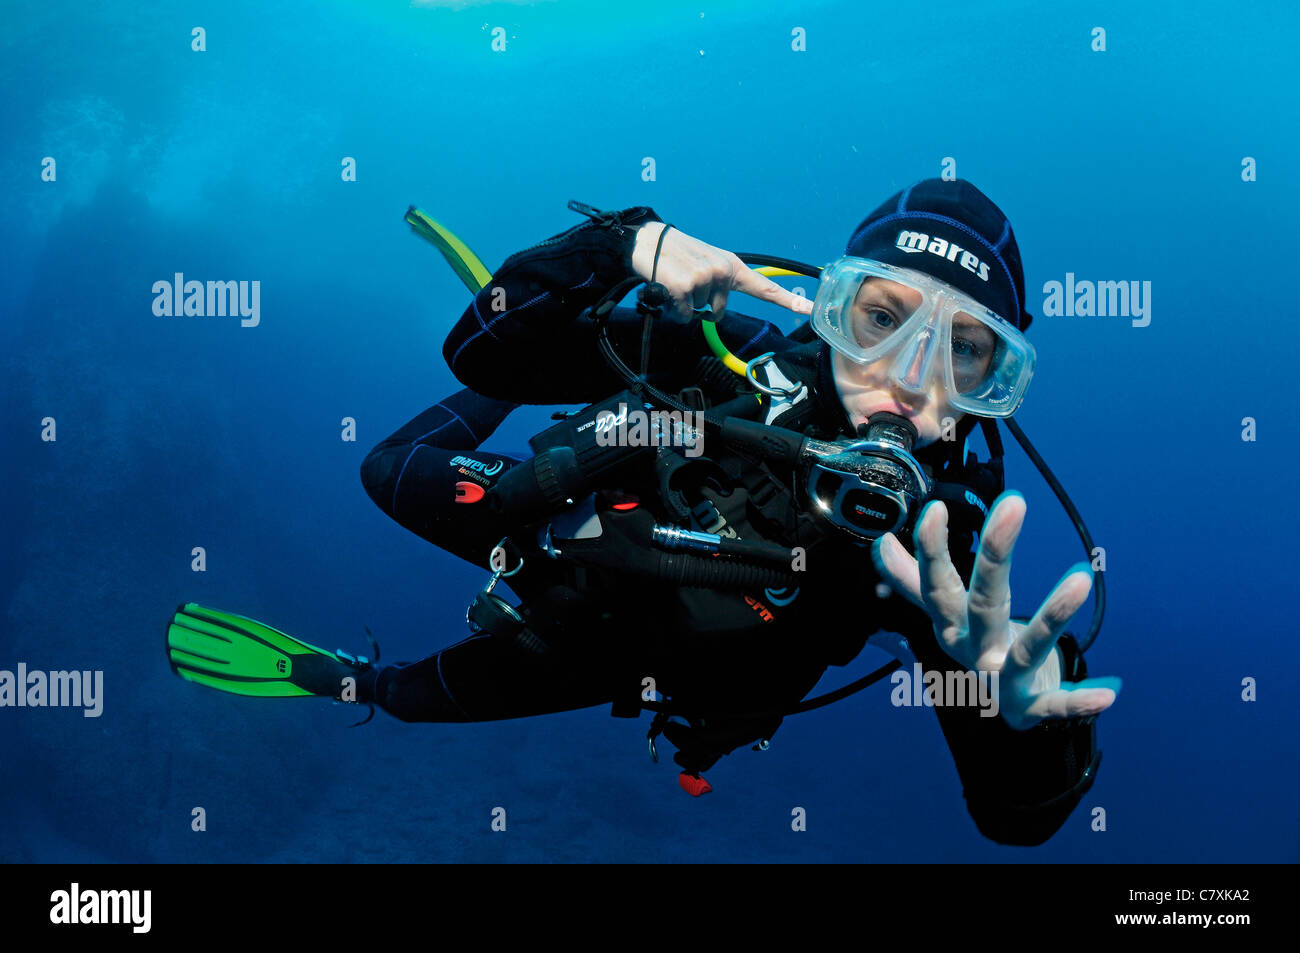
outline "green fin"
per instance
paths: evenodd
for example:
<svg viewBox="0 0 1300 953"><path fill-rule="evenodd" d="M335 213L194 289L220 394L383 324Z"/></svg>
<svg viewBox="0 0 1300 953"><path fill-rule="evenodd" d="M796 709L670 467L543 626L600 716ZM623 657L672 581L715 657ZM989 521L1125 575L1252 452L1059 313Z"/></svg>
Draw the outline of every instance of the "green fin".
<svg viewBox="0 0 1300 953"><path fill-rule="evenodd" d="M337 654L310 645L273 628L245 617L188 603L178 609L167 628L168 657L173 671L184 679L234 694L262 697L338 696L342 690L342 679L357 672L357 668L341 659Z"/></svg>
<svg viewBox="0 0 1300 953"><path fill-rule="evenodd" d="M490 283L491 273L471 250L447 228L434 220L421 210L411 205L404 218L415 232L438 248L456 273L472 293L476 294Z"/></svg>

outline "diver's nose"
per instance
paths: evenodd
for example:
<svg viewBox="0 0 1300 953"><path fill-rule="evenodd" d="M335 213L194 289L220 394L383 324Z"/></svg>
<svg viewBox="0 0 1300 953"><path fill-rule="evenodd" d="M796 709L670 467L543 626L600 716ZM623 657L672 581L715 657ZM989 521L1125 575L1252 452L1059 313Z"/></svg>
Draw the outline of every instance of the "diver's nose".
<svg viewBox="0 0 1300 953"><path fill-rule="evenodd" d="M892 374L894 381L902 390L915 394L922 395L926 393L937 349L938 330L932 322L923 328L903 347L893 363Z"/></svg>

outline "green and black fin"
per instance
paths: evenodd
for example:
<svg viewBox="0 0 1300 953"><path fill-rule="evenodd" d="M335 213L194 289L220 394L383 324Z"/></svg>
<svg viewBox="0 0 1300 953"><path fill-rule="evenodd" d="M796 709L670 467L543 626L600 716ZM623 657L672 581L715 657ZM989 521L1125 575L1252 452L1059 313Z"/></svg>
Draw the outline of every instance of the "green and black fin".
<svg viewBox="0 0 1300 953"><path fill-rule="evenodd" d="M492 274L477 256L456 236L448 229L414 206L410 206L405 216L407 222L416 233L431 243L441 252L452 268L471 292L475 295L490 283Z"/></svg>
<svg viewBox="0 0 1300 953"><path fill-rule="evenodd" d="M184 679L234 694L259 697L339 697L343 690L343 678L356 677L370 665L369 660L321 649L247 617L188 603L180 606L167 627L168 657L173 671Z"/></svg>

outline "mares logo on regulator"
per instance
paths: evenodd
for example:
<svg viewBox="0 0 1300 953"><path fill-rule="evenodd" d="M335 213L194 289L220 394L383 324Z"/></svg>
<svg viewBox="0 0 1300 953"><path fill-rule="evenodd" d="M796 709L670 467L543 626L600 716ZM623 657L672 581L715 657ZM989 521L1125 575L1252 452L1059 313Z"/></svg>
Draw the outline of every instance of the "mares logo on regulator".
<svg viewBox="0 0 1300 953"><path fill-rule="evenodd" d="M808 476L808 492L817 514L860 542L869 542L887 533L898 531L908 523L915 506L929 494L929 480L911 453L918 433L910 420L882 411L860 427L860 439L846 443L827 444L811 440L807 451L812 458Z"/></svg>

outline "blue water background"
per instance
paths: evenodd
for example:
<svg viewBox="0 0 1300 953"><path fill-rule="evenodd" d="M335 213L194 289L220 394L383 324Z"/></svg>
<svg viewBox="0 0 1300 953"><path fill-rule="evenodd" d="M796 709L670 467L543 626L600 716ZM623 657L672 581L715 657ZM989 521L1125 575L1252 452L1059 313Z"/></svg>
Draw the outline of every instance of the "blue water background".
<svg viewBox="0 0 1300 953"><path fill-rule="evenodd" d="M56 709L0 709L0 861L1296 861L1300 856L1297 816L1296 450L1295 219L1294 10L1285 4L800 3L512 4L8 2L0 40L0 222L0 388L0 668L104 670L103 717ZM464 606L485 575L390 522L364 494L357 468L372 444L458 386L441 357L442 340L469 300L457 277L401 220L412 202L451 226L489 265L576 222L568 198L611 209L647 203L685 232L724 248L830 261L865 214L902 186L941 173L944 156L1010 215L1024 255L1031 311L1041 314L1044 282L1066 278L1152 281L1152 323L1137 329L1126 318L1039 317L1032 330L1040 371L1019 420L1067 486L1108 558L1109 620L1089 660L1093 674L1123 676L1124 692L1099 724L1105 759L1096 785L1060 833L1040 849L998 847L974 830L933 712L890 707L886 686L786 723L766 754L738 751L708 773L716 791L697 801L678 790L672 765L646 759L644 728L600 709L483 725L406 725L384 715L353 731L354 710L317 701L258 702L207 691L173 677L162 653L164 624L178 602L193 600L248 614L323 645L362 649L368 624L391 659L418 657L464 636ZM1024 455L1010 449L1009 480L1030 502L1013 576L1015 610L1028 614L1082 551L1069 523ZM173 276L262 281L261 322L153 316L151 285ZM554 408L523 407L487 445L519 449ZM885 660L871 649L822 684L839 685ZM357 158L358 181L340 181L341 157ZM207 548L207 572L190 571L191 547ZM191 27L207 29L207 52L190 51ZM45 155L58 159L57 183L39 179ZM57 419L57 443L39 440L43 417ZM1242 182L1242 157L1257 158L1258 182ZM356 418L357 442L340 440L342 418ZM508 831L489 829L496 806L507 808ZM806 29L807 52L791 51L792 28ZM1258 701L1242 701L1242 679L1257 679ZM193 807L206 808L207 831L191 831ZM655 157L657 181L641 180L642 157ZM1106 52L1090 50L1095 26L1107 29ZM793 808L807 810L807 831L791 831ZM735 308L791 322L738 297ZM1257 420L1258 440L1241 440L1244 417ZM490 49L496 26L506 29L506 52Z"/></svg>

